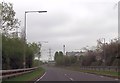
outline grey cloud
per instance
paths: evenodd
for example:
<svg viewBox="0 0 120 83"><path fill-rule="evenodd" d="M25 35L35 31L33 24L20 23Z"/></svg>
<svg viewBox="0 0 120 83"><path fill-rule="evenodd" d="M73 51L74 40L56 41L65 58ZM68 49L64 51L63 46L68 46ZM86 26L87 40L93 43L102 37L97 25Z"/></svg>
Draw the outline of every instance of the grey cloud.
<svg viewBox="0 0 120 83"><path fill-rule="evenodd" d="M47 13L43 15L37 15L33 14L35 15L31 17L29 14L28 21L28 26L39 27L45 28L46 29L50 29L56 27L56 29L58 25L59 26L64 25L70 21L70 17L67 17L69 16L65 13L62 13L62 11L60 12L61 11L57 12L50 12L50 14L48 10L48 13ZM35 19L36 18L38 19Z"/></svg>
<svg viewBox="0 0 120 83"><path fill-rule="evenodd" d="M62 50L62 45L65 44L66 46L66 50L68 51L72 51L72 50L81 48L86 46L87 45L92 46L96 45L96 40L101 37L103 37L107 39L105 40L109 40L109 38L113 38L117 36L117 17L117 9L113 9L114 3L115 2L117 1L111 0L110 1L106 0L99 1L95 0L74 0L58 1L52 2L54 1L45 0L29 1L26 0L24 4L27 4L22 6L20 5L25 1L19 0L21 1L13 1L15 5L16 13L19 18L20 16L20 20L24 23L24 11L29 10L41 10L41 9L49 11L47 13L43 13L39 14L37 13L27 14L27 39L29 42L36 41L36 42L41 41L48 41L49 43L45 45L43 45L43 48L49 49L47 48L53 48L54 51L61 50ZM49 3L45 3L48 1L49 1Z"/></svg>

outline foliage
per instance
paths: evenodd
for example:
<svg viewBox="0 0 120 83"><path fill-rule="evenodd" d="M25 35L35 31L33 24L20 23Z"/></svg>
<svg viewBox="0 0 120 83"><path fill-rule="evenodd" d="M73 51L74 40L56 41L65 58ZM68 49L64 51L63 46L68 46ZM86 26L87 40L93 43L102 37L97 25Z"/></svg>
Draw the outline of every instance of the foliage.
<svg viewBox="0 0 120 83"><path fill-rule="evenodd" d="M68 56L64 56L64 60L63 58L64 62L63 61L64 64L63 65L67 66L71 65L71 58Z"/></svg>
<svg viewBox="0 0 120 83"><path fill-rule="evenodd" d="M85 49L84 47L85 53L86 54L79 56L78 55L79 59L79 62L77 58L77 57L73 56L62 56L60 57L58 52L55 53L55 58L54 56L57 65L60 65L69 66L73 64L77 64L81 66L120 66L120 59L119 61L120 57L120 52L117 50L120 49L120 42L119 44L117 39L113 39L110 43L102 43L102 41L100 40L97 41L98 45L94 48L96 49L89 50L91 49Z"/></svg>
<svg viewBox="0 0 120 83"><path fill-rule="evenodd" d="M8 3L2 2L1 6L2 4L2 13L1 11L2 19L2 30L4 35L8 36L9 33L8 32L12 30L16 30L14 29L19 28L20 24L20 21L16 18L15 17L15 11L13 9L13 5L10 3Z"/></svg>
<svg viewBox="0 0 120 83"><path fill-rule="evenodd" d="M3 67L1 68L5 69L9 69L13 68L12 69L16 68L20 68L23 66L21 66L23 63L22 56L23 58L23 45L22 41L21 41L17 38L13 39L3 36L2 39L2 61L3 65L2 63ZM17 62L19 63L16 63Z"/></svg>
<svg viewBox="0 0 120 83"><path fill-rule="evenodd" d="M56 52L54 58L54 59L56 63L56 65L60 65L69 66L72 64L76 63L76 59L77 61L76 57L72 56L68 56L64 55L63 54L60 50L60 52Z"/></svg>
<svg viewBox="0 0 120 83"><path fill-rule="evenodd" d="M89 51L86 53L86 57L85 55L82 61L82 65L87 66L91 65L92 63L96 61L96 58L93 51Z"/></svg>
<svg viewBox="0 0 120 83"><path fill-rule="evenodd" d="M80 55L80 60L79 58L81 65L82 66L116 66L120 65L119 63L118 65L119 61L119 58L116 58L120 56L119 53L118 49L120 48L120 42L119 44L117 39L114 39L109 43L104 42L106 43L102 43L102 41L100 40L97 41L98 45L97 45L95 50L88 50L86 51L84 56L81 57Z"/></svg>
<svg viewBox="0 0 120 83"><path fill-rule="evenodd" d="M77 61L77 56L70 56L70 58L71 64L75 64Z"/></svg>
<svg viewBox="0 0 120 83"><path fill-rule="evenodd" d="M54 58L55 62L56 61L58 54L58 52L56 52Z"/></svg>
<svg viewBox="0 0 120 83"><path fill-rule="evenodd" d="M118 49L120 48L120 43L118 43L118 39L113 39L113 41L112 39L110 43L104 43L106 44L101 43L101 49L102 51L98 53L101 53L101 55L99 55L101 58L103 64L107 66L115 66L116 65L117 67L118 61L119 61L117 57L120 56L119 53ZM98 54L97 52L96 56ZM101 42L101 41L100 40L100 42ZM104 62L104 60L105 60L105 61Z"/></svg>
<svg viewBox="0 0 120 83"><path fill-rule="evenodd" d="M29 68L33 66L33 65L35 54L39 54L37 53L41 50L40 49L39 45L33 42L34 43L30 43L26 44L28 43L22 40L22 39L18 37L14 38L15 37L10 37L9 34L10 34L9 31L14 31L17 27L18 29L20 25L20 21L16 18L15 17L15 11L13 9L13 5L11 3L7 3L3 2L0 4L2 19L2 32L3 30L2 37L2 68L5 69L14 69L23 68L24 57L25 55L25 59L26 67L30 67ZM1 37L1 33L0 35Z"/></svg>
<svg viewBox="0 0 120 83"><path fill-rule="evenodd" d="M33 52L34 52L34 54L39 52L40 50L40 48L38 44L34 42L32 43L30 43L28 44Z"/></svg>
<svg viewBox="0 0 120 83"><path fill-rule="evenodd" d="M60 52L56 52L55 55L55 59L56 65L63 65L63 54L60 50Z"/></svg>
<svg viewBox="0 0 120 83"><path fill-rule="evenodd" d="M33 67L35 67L43 64L43 62L39 60L35 59L33 62Z"/></svg>
<svg viewBox="0 0 120 83"><path fill-rule="evenodd" d="M24 48L25 50L25 57L26 55L25 59L26 63L26 67L30 68L31 67L33 66L34 55L35 51L36 48L32 46L34 44L28 44L22 41L21 39L17 38L11 38L4 36L2 38L2 68L5 69L14 69L23 68L23 62Z"/></svg>

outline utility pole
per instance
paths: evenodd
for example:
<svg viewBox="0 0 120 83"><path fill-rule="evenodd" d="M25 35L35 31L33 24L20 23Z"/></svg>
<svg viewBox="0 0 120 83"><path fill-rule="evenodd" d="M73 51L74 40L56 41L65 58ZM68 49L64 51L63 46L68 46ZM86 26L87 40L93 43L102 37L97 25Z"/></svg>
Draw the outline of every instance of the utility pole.
<svg viewBox="0 0 120 83"><path fill-rule="evenodd" d="M26 50L25 48L26 38L26 14L29 13L46 13L48 11L25 11L24 15L25 13L24 22L24 48L23 61L23 67L26 68L26 58L25 60L26 56L26 52L25 54Z"/></svg>

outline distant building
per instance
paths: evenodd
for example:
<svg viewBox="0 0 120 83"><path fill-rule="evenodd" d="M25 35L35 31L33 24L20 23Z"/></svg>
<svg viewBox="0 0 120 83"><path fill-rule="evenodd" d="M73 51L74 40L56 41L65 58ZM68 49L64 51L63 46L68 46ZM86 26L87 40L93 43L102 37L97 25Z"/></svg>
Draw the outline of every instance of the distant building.
<svg viewBox="0 0 120 83"><path fill-rule="evenodd" d="M81 52L77 52L71 51L73 52L66 52L66 56L73 56L77 57L77 61L79 61L79 57L81 56L85 56L85 52L79 51Z"/></svg>
<svg viewBox="0 0 120 83"><path fill-rule="evenodd" d="M54 66L55 65L55 61L48 61L48 66L51 66L49 65Z"/></svg>
<svg viewBox="0 0 120 83"><path fill-rule="evenodd" d="M79 56L83 55L84 57L85 53L86 52L79 51L81 52L77 52L71 51L73 52L66 52L66 55L69 56Z"/></svg>

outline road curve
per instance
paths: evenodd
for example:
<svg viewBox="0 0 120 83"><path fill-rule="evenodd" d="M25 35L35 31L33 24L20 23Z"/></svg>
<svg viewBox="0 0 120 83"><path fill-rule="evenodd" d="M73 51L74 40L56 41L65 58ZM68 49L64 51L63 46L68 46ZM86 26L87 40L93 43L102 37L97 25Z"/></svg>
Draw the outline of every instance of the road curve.
<svg viewBox="0 0 120 83"><path fill-rule="evenodd" d="M68 70L60 68L52 67L45 65L47 66L43 66L44 69L45 67L46 72L41 78L40 77L38 81L119 81L117 79L103 76L91 74L81 72Z"/></svg>

